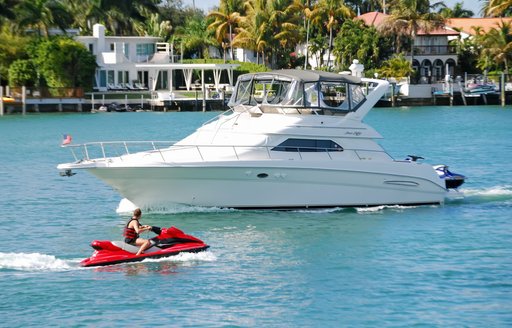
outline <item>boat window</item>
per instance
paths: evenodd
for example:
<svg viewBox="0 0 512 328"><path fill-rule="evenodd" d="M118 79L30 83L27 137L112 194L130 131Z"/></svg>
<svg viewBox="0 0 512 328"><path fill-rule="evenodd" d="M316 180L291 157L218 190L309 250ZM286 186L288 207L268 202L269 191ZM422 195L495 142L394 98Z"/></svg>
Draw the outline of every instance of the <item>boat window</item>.
<svg viewBox="0 0 512 328"><path fill-rule="evenodd" d="M318 107L319 107L319 102L317 83L304 83L305 102L305 106Z"/></svg>
<svg viewBox="0 0 512 328"><path fill-rule="evenodd" d="M350 84L350 95L351 95L350 99L351 109L357 109L358 106L366 100L363 88L360 85Z"/></svg>
<svg viewBox="0 0 512 328"><path fill-rule="evenodd" d="M320 98L322 103L322 107L325 106L335 108L349 109L348 102L345 102L347 95L347 83L323 82L320 85Z"/></svg>
<svg viewBox="0 0 512 328"><path fill-rule="evenodd" d="M247 80L243 81L239 81L238 87L236 91L235 104L249 104L250 100L251 92L251 80Z"/></svg>
<svg viewBox="0 0 512 328"><path fill-rule="evenodd" d="M340 145L335 142L331 140L315 139L305 139L291 138L286 140L277 146L270 150L276 151L295 152L324 152L343 151L343 149Z"/></svg>
<svg viewBox="0 0 512 328"><path fill-rule="evenodd" d="M300 83L294 80L290 86L290 87L286 97L283 102L284 105L288 105L301 106L303 101L303 95L302 88Z"/></svg>
<svg viewBox="0 0 512 328"><path fill-rule="evenodd" d="M282 103L286 97L290 89L291 83L290 81L274 80L269 81L257 80L254 84L254 98L257 103L278 104Z"/></svg>

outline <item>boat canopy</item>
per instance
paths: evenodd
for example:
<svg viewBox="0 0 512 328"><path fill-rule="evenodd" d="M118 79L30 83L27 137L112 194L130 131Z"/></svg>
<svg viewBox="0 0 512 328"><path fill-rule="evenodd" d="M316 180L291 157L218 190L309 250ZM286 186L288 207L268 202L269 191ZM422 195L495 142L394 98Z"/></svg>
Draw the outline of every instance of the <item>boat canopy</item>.
<svg viewBox="0 0 512 328"><path fill-rule="evenodd" d="M247 74L240 76L229 104L232 108L239 105L252 106L262 105L266 107L309 108L317 112L322 110L334 113L344 113L356 110L366 100L360 77L351 76L319 71L287 70L280 70L276 71Z"/></svg>

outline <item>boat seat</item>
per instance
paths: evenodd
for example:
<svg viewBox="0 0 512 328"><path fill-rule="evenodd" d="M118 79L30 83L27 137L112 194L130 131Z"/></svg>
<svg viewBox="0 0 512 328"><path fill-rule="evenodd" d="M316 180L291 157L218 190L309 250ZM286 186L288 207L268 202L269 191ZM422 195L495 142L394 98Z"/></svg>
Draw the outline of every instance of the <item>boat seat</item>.
<svg viewBox="0 0 512 328"><path fill-rule="evenodd" d="M138 251L140 247L129 244L123 241L112 241L112 244L128 252L136 254ZM156 251L160 249L160 248L153 246L151 247L144 252L147 253L148 253Z"/></svg>

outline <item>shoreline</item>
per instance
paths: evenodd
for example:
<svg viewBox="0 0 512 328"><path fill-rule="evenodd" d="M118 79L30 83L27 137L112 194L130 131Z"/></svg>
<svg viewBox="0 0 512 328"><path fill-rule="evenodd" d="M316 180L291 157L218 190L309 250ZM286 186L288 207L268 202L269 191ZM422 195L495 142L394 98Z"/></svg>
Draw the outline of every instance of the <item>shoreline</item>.
<svg viewBox="0 0 512 328"><path fill-rule="evenodd" d="M172 99L151 99L150 93L141 95L141 98L128 98L127 94L115 93L103 93L100 98L27 98L24 105L21 101L3 102L3 114L49 113L58 112L98 112L98 107L115 104L109 111L115 112L148 111L172 112L217 111L224 111L228 109L227 99L211 98L191 98L183 97ZM512 91L507 91L504 96L505 104L502 104L501 94L496 92L492 93L465 95L455 91L453 95L447 94L438 95L434 94L429 98L417 98L398 96L393 99L380 99L375 106L379 108L386 107L421 106L478 106L497 105L508 106L512 105Z"/></svg>

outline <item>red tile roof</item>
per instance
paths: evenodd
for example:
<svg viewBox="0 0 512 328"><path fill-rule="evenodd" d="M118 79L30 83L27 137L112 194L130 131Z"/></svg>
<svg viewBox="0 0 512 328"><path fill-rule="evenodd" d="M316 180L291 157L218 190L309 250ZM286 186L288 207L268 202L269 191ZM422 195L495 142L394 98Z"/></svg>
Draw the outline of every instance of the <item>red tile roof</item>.
<svg viewBox="0 0 512 328"><path fill-rule="evenodd" d="M452 18L447 20L446 25L453 28L457 28L467 34L472 35L476 35L474 27L481 27L482 31L487 32L494 28L498 28L498 26L502 21L508 23L512 23L512 17L506 17L502 18Z"/></svg>
<svg viewBox="0 0 512 328"><path fill-rule="evenodd" d="M378 27L382 22L388 15L378 12L369 12L364 14L363 14L356 17L356 19L364 20L362 21L368 26L373 26Z"/></svg>
<svg viewBox="0 0 512 328"><path fill-rule="evenodd" d="M378 12L370 12L357 16L356 19L362 20L368 26L372 26L379 27L382 23L389 15ZM455 36L459 35L459 32L454 31L444 28L440 28L427 33L423 31L418 31L417 35L436 35Z"/></svg>
<svg viewBox="0 0 512 328"><path fill-rule="evenodd" d="M480 27L485 32L498 27L501 22L504 22L512 24L512 17L506 17L502 18L452 18L447 20L445 25L450 28L454 28L470 35L476 35L474 27ZM358 16L355 18L361 20L368 26L372 26L379 27L382 23L389 15L378 12L369 12ZM423 31L419 31L417 35L443 35L450 36L459 35L457 31L452 31L446 28L442 28L426 33Z"/></svg>

